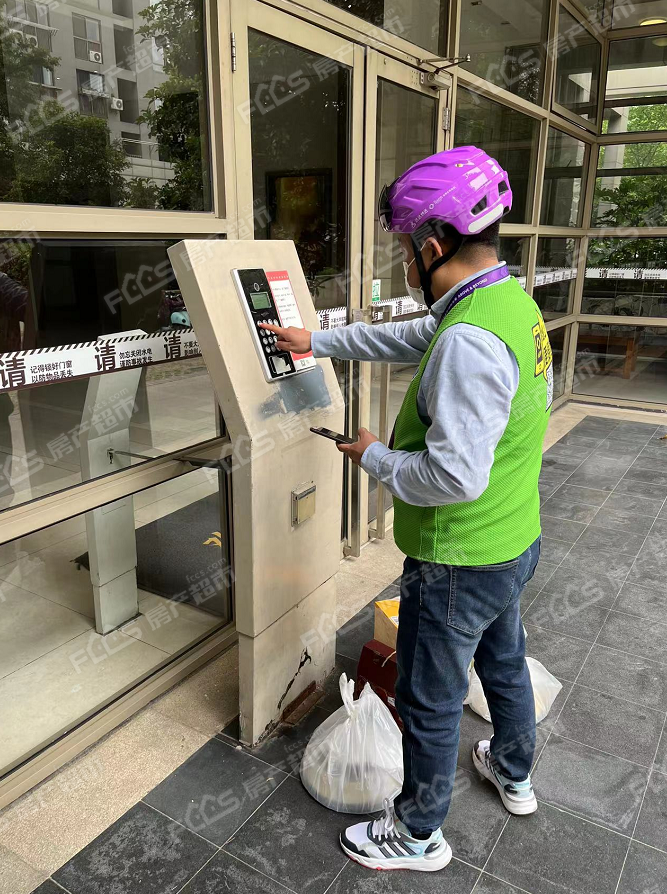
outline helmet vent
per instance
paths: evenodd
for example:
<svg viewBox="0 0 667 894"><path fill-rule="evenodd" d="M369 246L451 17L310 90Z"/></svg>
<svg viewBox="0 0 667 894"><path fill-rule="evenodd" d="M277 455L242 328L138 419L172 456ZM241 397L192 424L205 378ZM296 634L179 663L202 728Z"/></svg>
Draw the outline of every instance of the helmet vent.
<svg viewBox="0 0 667 894"><path fill-rule="evenodd" d="M475 215L486 209L487 205L487 197L485 196L471 209L471 213Z"/></svg>
<svg viewBox="0 0 667 894"><path fill-rule="evenodd" d="M506 192L507 192L509 188L506 182L504 181L500 181L498 185L498 191L499 195L501 195Z"/></svg>

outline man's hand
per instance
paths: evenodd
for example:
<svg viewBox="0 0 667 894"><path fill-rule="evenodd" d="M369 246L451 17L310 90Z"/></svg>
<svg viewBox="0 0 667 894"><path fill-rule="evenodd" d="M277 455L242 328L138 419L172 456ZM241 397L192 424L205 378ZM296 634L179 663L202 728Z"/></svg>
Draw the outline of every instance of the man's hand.
<svg viewBox="0 0 667 894"><path fill-rule="evenodd" d="M378 438L366 429L361 427L358 431L358 440L352 444L337 444L338 450L342 452L348 456L355 465L360 465L362 457L365 451L371 443L378 441Z"/></svg>
<svg viewBox="0 0 667 894"><path fill-rule="evenodd" d="M270 324L261 323L259 327L270 331L278 336L277 346L279 350L285 351L289 351L295 354L308 354L311 350L311 332L303 328L291 327L284 328Z"/></svg>

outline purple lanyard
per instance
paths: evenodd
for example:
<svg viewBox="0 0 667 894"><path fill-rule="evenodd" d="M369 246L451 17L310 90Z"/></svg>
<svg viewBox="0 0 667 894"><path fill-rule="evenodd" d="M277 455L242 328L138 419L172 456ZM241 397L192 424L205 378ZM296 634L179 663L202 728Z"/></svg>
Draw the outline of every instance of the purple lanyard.
<svg viewBox="0 0 667 894"><path fill-rule="evenodd" d="M509 275L506 264L504 263L500 267L481 274L460 288L450 300L441 318L441 320L461 301L477 289L491 285L506 279Z"/></svg>

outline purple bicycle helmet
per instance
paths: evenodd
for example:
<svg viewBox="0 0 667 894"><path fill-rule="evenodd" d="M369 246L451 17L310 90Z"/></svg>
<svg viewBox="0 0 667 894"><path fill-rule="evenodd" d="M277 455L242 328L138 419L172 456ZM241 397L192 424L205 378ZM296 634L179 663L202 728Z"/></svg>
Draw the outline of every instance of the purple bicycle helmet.
<svg viewBox="0 0 667 894"><path fill-rule="evenodd" d="M434 154L413 165L390 185L383 188L379 198L378 215L381 226L387 231L409 235L413 243L415 260L426 303L430 307L434 300L431 288L432 276L436 269L448 262L470 236L474 236L502 218L511 209L512 197L508 175L493 158L476 146L464 146ZM426 271L420 251L428 237L437 231L437 224L448 224L461 236L452 249L432 263Z"/></svg>
<svg viewBox="0 0 667 894"><path fill-rule="evenodd" d="M462 236L477 234L498 220L511 209L512 195L507 174L495 160L482 150L473 146L464 146L434 154L414 164L381 192L378 209L380 223L386 231L413 235L426 221L437 221L451 225Z"/></svg>

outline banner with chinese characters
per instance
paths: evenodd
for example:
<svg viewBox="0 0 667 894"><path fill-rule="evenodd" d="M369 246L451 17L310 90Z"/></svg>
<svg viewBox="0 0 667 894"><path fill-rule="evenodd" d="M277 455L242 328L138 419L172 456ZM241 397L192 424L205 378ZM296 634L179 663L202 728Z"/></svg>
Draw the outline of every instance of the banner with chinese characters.
<svg viewBox="0 0 667 894"><path fill-rule="evenodd" d="M200 356L201 351L193 329L182 329L150 334L120 336L99 341L66 345L0 354L0 391L19 389L59 381L112 372L122 369Z"/></svg>

